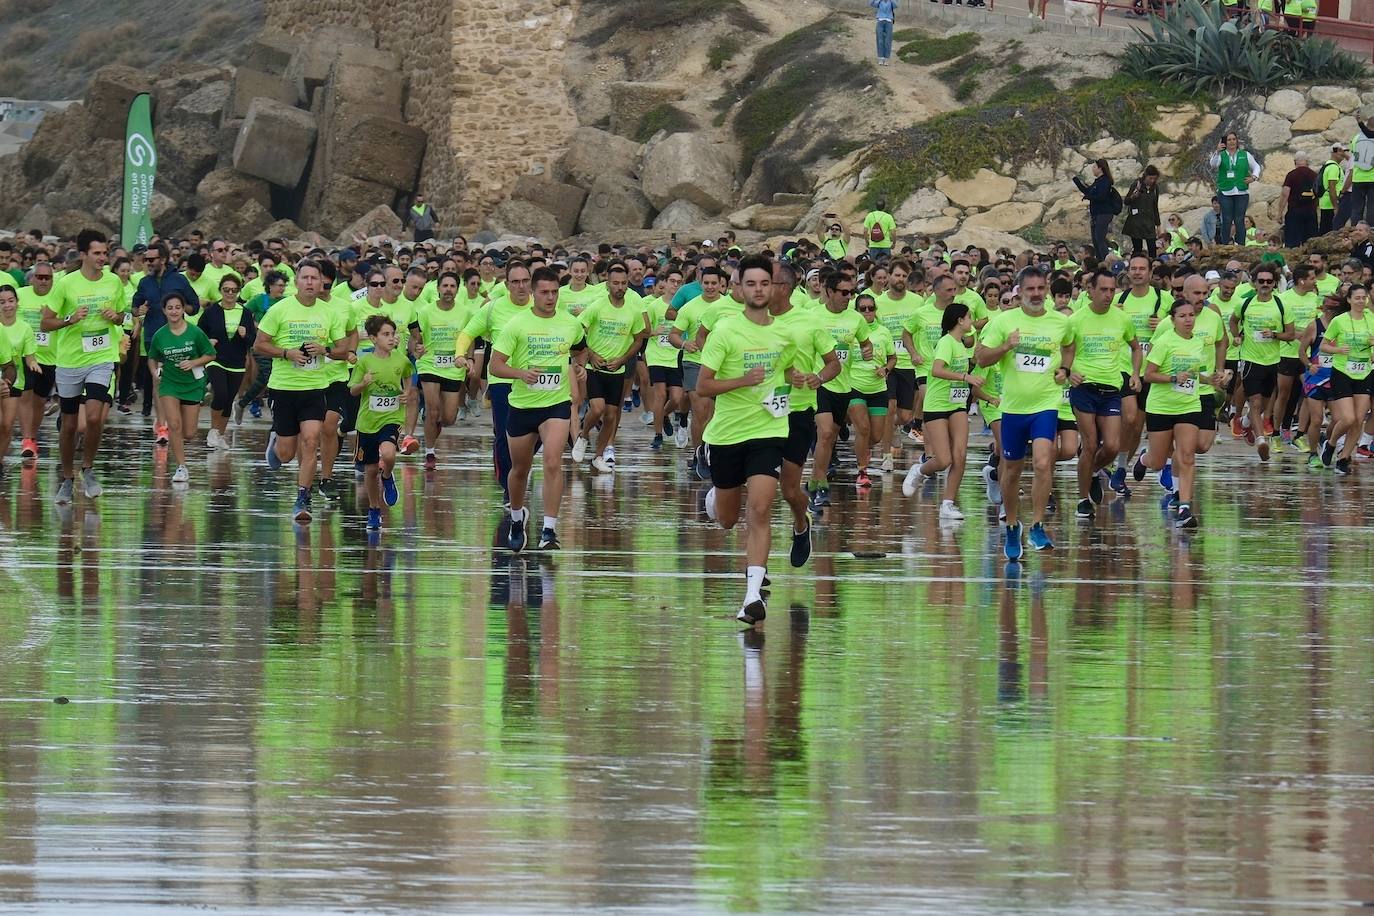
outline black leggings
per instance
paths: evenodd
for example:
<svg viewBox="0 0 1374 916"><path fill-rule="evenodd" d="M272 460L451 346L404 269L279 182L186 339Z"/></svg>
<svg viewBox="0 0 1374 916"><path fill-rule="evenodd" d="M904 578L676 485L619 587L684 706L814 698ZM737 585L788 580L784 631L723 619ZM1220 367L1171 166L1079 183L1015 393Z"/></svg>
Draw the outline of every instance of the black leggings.
<svg viewBox="0 0 1374 916"><path fill-rule="evenodd" d="M272 365L272 359L254 355L254 359L258 370L254 381L248 389L239 400L239 405L245 408L252 402L262 395L267 390L270 378Z"/></svg>
<svg viewBox="0 0 1374 916"><path fill-rule="evenodd" d="M1132 256L1144 253L1144 249L1148 248L1148 255L1152 261L1157 257L1157 239L1152 236L1144 239L1133 237L1131 238L1132 246Z"/></svg>
<svg viewBox="0 0 1374 916"><path fill-rule="evenodd" d="M205 367L211 391L211 409L226 418L230 416L235 396L241 386L244 370L233 371L214 364Z"/></svg>

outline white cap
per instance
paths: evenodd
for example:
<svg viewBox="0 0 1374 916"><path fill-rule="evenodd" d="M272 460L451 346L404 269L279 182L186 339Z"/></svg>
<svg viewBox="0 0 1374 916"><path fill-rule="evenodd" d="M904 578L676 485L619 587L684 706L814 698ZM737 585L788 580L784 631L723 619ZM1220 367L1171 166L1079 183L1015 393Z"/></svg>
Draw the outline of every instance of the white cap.
<svg viewBox="0 0 1374 916"><path fill-rule="evenodd" d="M1217 282L1221 280L1221 274L1216 270L1209 270L1204 274L1204 279L1209 282Z"/></svg>

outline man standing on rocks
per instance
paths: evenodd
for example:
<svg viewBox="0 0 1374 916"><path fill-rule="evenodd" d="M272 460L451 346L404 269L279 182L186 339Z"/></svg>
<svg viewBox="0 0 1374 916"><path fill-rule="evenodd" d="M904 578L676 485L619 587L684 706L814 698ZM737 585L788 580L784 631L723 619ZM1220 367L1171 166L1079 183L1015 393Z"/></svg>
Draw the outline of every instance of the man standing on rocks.
<svg viewBox="0 0 1374 916"><path fill-rule="evenodd" d="M412 206L407 210L405 224L413 230L413 240L417 243L428 240L433 238L438 219L435 211L426 201L425 194L417 192Z"/></svg>
<svg viewBox="0 0 1374 916"><path fill-rule="evenodd" d="M1309 166L1308 156L1304 153L1299 153L1294 156L1295 167L1287 173L1283 183L1277 217L1283 228L1285 247L1294 248L1304 243L1317 233L1317 208L1318 176Z"/></svg>

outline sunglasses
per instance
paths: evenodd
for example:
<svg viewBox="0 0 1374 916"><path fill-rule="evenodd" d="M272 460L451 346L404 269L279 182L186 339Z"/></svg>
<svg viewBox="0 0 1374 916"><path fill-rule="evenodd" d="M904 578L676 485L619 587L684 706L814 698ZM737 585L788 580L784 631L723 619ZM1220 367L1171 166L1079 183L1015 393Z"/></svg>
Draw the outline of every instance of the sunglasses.
<svg viewBox="0 0 1374 916"><path fill-rule="evenodd" d="M240 291L239 287L233 286L225 286L220 288L221 294L226 293L232 293L236 294Z"/></svg>
<svg viewBox="0 0 1374 916"><path fill-rule="evenodd" d="M1275 283L1276 281L1272 279L1264 278L1256 278L1254 282L1257 284L1271 285Z"/></svg>
<svg viewBox="0 0 1374 916"><path fill-rule="evenodd" d="M381 288L386 286L386 281L369 281L368 286L370 287Z"/></svg>
<svg viewBox="0 0 1374 916"><path fill-rule="evenodd" d="M862 313L876 313L876 306L859 306L856 310Z"/></svg>

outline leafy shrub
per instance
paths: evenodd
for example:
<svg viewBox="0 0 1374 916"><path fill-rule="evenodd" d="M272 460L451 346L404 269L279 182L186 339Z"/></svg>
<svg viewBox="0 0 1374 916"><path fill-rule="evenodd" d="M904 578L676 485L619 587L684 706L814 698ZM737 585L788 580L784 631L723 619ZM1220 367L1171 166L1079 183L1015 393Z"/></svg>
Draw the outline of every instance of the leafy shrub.
<svg viewBox="0 0 1374 916"><path fill-rule="evenodd" d="M1123 69L1132 76L1174 84L1196 92L1214 92L1226 89L1265 89L1294 82L1320 80L1347 82L1365 77L1366 65L1327 40L1314 38L1299 39L1284 31L1258 29L1252 25L1240 26L1224 17L1221 4L1204 5L1197 0L1184 0L1159 15L1150 16L1150 33L1137 29L1143 40L1128 46L1123 55Z"/></svg>
<svg viewBox="0 0 1374 916"><path fill-rule="evenodd" d="M638 124L634 133L634 139L641 143L645 142L661 130L670 134L693 131L697 125L691 116L677 107L670 104L662 104L646 112Z"/></svg>

